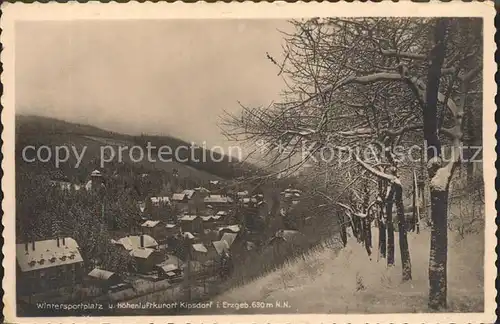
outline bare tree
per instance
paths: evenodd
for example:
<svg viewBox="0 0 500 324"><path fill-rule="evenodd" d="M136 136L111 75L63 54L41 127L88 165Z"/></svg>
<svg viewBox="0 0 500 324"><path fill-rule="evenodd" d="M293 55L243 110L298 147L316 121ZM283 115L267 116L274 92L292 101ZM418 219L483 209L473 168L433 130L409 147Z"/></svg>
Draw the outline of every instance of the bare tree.
<svg viewBox="0 0 500 324"><path fill-rule="evenodd" d="M296 27L294 34L285 34L284 54L285 62L278 64L279 72L287 83L282 102L274 103L267 107L247 107L243 105L241 115L227 115L223 123L229 137L242 140L266 143L264 156L269 167L278 169L267 176L291 175L311 160L325 168L334 168L334 163L317 161L327 148L338 156L350 157L336 169L343 172L349 167L365 173L376 182L384 182L384 196L380 191L375 199L385 205L385 222L378 222L387 228L387 260L389 265L394 264L394 227L392 205L396 206L403 280L411 280L411 266L403 201L404 181L414 183L407 175L421 164L417 161L405 159L397 149L401 146L421 145L426 139L429 147L441 147L439 140L456 148L461 145L463 112L468 109L466 102L471 86L478 94L480 62L476 55L481 48L480 21L472 19L448 19L449 31L448 49L433 44L434 19L394 18L316 19L290 22ZM453 162L446 163L427 152L431 190L439 203L432 210L433 228L444 228L440 223L446 214L447 183L459 158L458 154L453 155ZM366 214L362 207L345 204L354 230L359 229L357 224ZM433 246L446 246L446 234L433 231ZM431 282L439 282L438 287L446 286L442 270ZM437 260L440 270L447 259L442 258ZM329 196L334 204L340 198ZM355 181L349 186L354 187L360 185ZM289 148L284 155L281 147ZM438 254L446 251L438 247ZM478 103L477 96L471 102Z"/></svg>

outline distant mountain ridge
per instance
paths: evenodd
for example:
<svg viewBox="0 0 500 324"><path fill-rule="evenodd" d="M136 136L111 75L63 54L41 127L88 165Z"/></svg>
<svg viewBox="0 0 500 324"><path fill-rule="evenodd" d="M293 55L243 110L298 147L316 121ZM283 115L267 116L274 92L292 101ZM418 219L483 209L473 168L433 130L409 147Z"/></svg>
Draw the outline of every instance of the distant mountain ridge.
<svg viewBox="0 0 500 324"><path fill-rule="evenodd" d="M77 142L81 145L98 145L97 141L92 141L92 138L99 138L117 141L118 142L125 142L145 148L148 143L155 147L168 146L172 151L181 146L190 147L192 144L172 136L142 135L137 136L119 133L102 129L94 126L70 122L54 118L31 115L16 115L16 121L15 125L16 135L16 150L20 145L38 143L48 145L61 145L61 142ZM183 165L191 169L195 169L218 177L227 179L244 176L245 174L257 172L258 168L250 163L238 161L236 157L229 157L203 148L199 148L196 155L193 160L189 151L183 149L178 161L174 161L173 164ZM216 159L202 162L195 161L204 155L209 157L212 156ZM39 143L45 139L48 143Z"/></svg>

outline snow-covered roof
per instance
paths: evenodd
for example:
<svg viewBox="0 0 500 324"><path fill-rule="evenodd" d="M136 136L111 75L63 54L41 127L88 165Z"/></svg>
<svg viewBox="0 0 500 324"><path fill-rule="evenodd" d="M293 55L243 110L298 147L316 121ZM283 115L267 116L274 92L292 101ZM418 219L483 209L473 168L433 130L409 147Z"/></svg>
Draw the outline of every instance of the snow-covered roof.
<svg viewBox="0 0 500 324"><path fill-rule="evenodd" d="M184 232L183 235L184 238L193 239L196 237L191 233L189 232Z"/></svg>
<svg viewBox="0 0 500 324"><path fill-rule="evenodd" d="M173 228L174 228L178 225L174 224L166 224L165 227L170 229Z"/></svg>
<svg viewBox="0 0 500 324"><path fill-rule="evenodd" d="M240 225L236 224L237 225L230 225L218 228L218 230L219 232L225 230L229 230L233 232L239 232L241 228Z"/></svg>
<svg viewBox="0 0 500 324"><path fill-rule="evenodd" d="M158 264L157 267L161 268L163 271L167 273L168 272L179 270L179 268L176 264L170 263L166 263L168 264Z"/></svg>
<svg viewBox="0 0 500 324"><path fill-rule="evenodd" d="M246 190L244 191L237 192L237 196L240 197L248 196L249 194L250 193Z"/></svg>
<svg viewBox="0 0 500 324"><path fill-rule="evenodd" d="M204 198L204 202L209 204L218 203L222 204L231 203L233 202L233 199L231 197L219 195L211 195Z"/></svg>
<svg viewBox="0 0 500 324"><path fill-rule="evenodd" d="M49 183L52 186L54 186L63 191L69 191L72 189L74 189L76 191L80 190L81 186L82 185L74 184L68 181L50 180Z"/></svg>
<svg viewBox="0 0 500 324"><path fill-rule="evenodd" d="M227 211L219 211L215 214L219 216L224 216L228 215Z"/></svg>
<svg viewBox="0 0 500 324"><path fill-rule="evenodd" d="M204 193L210 193L210 190L207 189L203 187L198 187L193 190Z"/></svg>
<svg viewBox="0 0 500 324"><path fill-rule="evenodd" d="M237 234L233 233L224 233L221 239L221 241L226 241L226 242L229 248L233 244L237 237Z"/></svg>
<svg viewBox="0 0 500 324"><path fill-rule="evenodd" d="M200 243L196 243L198 244L192 244L193 249L198 252L205 253L209 252L208 251L206 247L202 244Z"/></svg>
<svg viewBox="0 0 500 324"><path fill-rule="evenodd" d="M151 220L149 220L145 221L142 225L141 223L141 227L145 227L152 228L158 225L160 222L159 220L155 221Z"/></svg>
<svg viewBox="0 0 500 324"><path fill-rule="evenodd" d="M194 215L185 215L181 217L180 220L183 221L191 221L195 220L198 216Z"/></svg>
<svg viewBox="0 0 500 324"><path fill-rule="evenodd" d="M153 205L165 204L169 204L170 202L170 198L165 196L166 197L151 197L151 201Z"/></svg>
<svg viewBox="0 0 500 324"><path fill-rule="evenodd" d="M121 238L117 241L114 241L115 244L119 244L123 246L125 249L129 251L141 247L140 240L141 235L137 235L135 236L128 236ZM142 235L144 240L144 247L147 248L155 248L159 245L158 244L155 239L148 235Z"/></svg>
<svg viewBox="0 0 500 324"><path fill-rule="evenodd" d="M172 200L175 201L180 201L184 200L185 196L185 194L183 193L174 193L172 197Z"/></svg>
<svg viewBox="0 0 500 324"><path fill-rule="evenodd" d="M253 203L257 203L257 199L255 198L243 198L242 201L244 204Z"/></svg>
<svg viewBox="0 0 500 324"><path fill-rule="evenodd" d="M147 259L155 250L150 248L136 248L130 251L130 255L134 257L139 258Z"/></svg>
<svg viewBox="0 0 500 324"><path fill-rule="evenodd" d="M105 270L97 268L94 268L88 275L88 276L96 279L107 280L113 276L114 274L114 272L112 272Z"/></svg>
<svg viewBox="0 0 500 324"><path fill-rule="evenodd" d="M42 269L83 262L83 259L79 251L79 247L76 241L69 237L59 238L59 247L57 243L57 239L35 241L35 250L33 250L33 242L16 244L16 259L21 271L25 272Z"/></svg>
<svg viewBox="0 0 500 324"><path fill-rule="evenodd" d="M221 240L217 241L213 241L212 244L219 255L221 255L225 252L227 252L229 251L229 247L226 240Z"/></svg>
<svg viewBox="0 0 500 324"><path fill-rule="evenodd" d="M185 191L184 189L182 193L187 197L187 199L191 199L195 192L195 190L190 189L186 189Z"/></svg>

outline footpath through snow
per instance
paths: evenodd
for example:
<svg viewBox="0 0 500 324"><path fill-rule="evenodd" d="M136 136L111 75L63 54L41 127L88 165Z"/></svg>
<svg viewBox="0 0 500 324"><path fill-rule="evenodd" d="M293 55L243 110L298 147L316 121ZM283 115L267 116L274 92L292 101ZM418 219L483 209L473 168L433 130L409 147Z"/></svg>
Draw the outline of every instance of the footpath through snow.
<svg viewBox="0 0 500 324"><path fill-rule="evenodd" d="M426 229L419 234L409 233L408 237L412 264L413 281L402 283L398 236L395 232L395 250L396 263L394 267L387 268L385 259L379 258L376 247L378 243L378 230L373 228L373 252L370 260L363 246L350 238L347 247L336 252L328 248L315 252L304 258L299 258L272 273L243 286L232 289L214 299L215 302L225 303L260 302L263 308L233 309L218 309L224 313L252 314L259 313L388 313L411 312L428 312L427 304L428 294L428 263L430 244L430 233ZM484 240L482 234L466 236L463 240L457 240L457 235L449 232L448 272L448 311L473 312L481 312L483 308L483 273ZM291 307L270 307L277 302L287 302Z"/></svg>

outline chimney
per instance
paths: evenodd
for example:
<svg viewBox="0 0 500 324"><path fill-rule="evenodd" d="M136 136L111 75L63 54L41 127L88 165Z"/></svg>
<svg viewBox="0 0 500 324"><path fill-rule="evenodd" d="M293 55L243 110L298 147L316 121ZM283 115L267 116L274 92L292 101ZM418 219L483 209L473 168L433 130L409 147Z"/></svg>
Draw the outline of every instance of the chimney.
<svg viewBox="0 0 500 324"><path fill-rule="evenodd" d="M29 244L27 241L25 244L25 252L28 252L28 248Z"/></svg>
<svg viewBox="0 0 500 324"><path fill-rule="evenodd" d="M57 242L57 247L60 247L60 242L59 237L56 238Z"/></svg>
<svg viewBox="0 0 500 324"><path fill-rule="evenodd" d="M32 241L32 250L35 251L35 241Z"/></svg>
<svg viewBox="0 0 500 324"><path fill-rule="evenodd" d="M65 245L65 237L63 237L62 240L62 244Z"/></svg>
<svg viewBox="0 0 500 324"><path fill-rule="evenodd" d="M140 235L140 247L143 248L144 248L144 235Z"/></svg>

